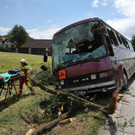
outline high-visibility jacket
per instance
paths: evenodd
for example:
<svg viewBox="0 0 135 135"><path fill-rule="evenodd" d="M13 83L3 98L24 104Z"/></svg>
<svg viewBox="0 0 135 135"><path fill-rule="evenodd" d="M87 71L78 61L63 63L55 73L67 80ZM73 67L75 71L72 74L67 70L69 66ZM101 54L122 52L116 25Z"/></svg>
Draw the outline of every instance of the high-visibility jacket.
<svg viewBox="0 0 135 135"><path fill-rule="evenodd" d="M22 72L25 74L25 77L29 77L28 71L32 68L28 65L24 65L26 66L22 66L20 67Z"/></svg>

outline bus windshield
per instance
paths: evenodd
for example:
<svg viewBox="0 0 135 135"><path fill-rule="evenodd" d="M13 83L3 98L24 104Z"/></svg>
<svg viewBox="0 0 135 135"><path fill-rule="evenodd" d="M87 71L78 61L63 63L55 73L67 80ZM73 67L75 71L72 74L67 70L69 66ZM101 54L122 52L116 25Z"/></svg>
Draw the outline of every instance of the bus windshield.
<svg viewBox="0 0 135 135"><path fill-rule="evenodd" d="M106 56L106 48L101 37L98 33L97 30L99 27L99 22L97 21L92 21L90 22L86 22L70 28L61 32L57 34L53 37L52 52L53 56L53 69L55 70L61 68L62 68L76 64L81 62L92 61L96 61L101 58Z"/></svg>

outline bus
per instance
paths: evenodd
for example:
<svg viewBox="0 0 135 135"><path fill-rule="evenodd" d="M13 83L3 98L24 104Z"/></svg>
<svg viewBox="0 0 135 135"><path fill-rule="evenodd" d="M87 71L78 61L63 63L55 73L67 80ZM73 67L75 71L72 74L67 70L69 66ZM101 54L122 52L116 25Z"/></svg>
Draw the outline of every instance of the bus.
<svg viewBox="0 0 135 135"><path fill-rule="evenodd" d="M116 90L120 91L124 87L127 85L128 80L135 72L135 53L132 45L130 41L102 20L98 18L91 18L89 19L83 20L76 23L70 25L62 29L54 34L52 44L52 64L53 74L57 83L56 83L58 88L64 91L68 91L75 94L87 94L95 92L112 92Z"/></svg>

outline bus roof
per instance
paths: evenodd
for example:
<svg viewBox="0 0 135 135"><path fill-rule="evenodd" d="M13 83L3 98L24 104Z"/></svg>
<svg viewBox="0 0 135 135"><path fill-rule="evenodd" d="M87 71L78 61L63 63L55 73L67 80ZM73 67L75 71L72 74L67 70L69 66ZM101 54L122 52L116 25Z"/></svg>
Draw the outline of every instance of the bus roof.
<svg viewBox="0 0 135 135"><path fill-rule="evenodd" d="M114 30L126 39L130 42L130 40L128 39L116 30L109 25L101 19L97 17L93 18L91 18L83 20L77 22L67 26L63 28L54 34L54 36L58 34L67 29L80 24L83 23L91 21L97 21L95 20L100 21L101 21L105 24L109 26L110 28Z"/></svg>
<svg viewBox="0 0 135 135"><path fill-rule="evenodd" d="M77 25L83 23L96 20L102 20L98 18L90 18L88 19L87 19L74 23L63 28L54 34L54 36L58 34L67 29Z"/></svg>

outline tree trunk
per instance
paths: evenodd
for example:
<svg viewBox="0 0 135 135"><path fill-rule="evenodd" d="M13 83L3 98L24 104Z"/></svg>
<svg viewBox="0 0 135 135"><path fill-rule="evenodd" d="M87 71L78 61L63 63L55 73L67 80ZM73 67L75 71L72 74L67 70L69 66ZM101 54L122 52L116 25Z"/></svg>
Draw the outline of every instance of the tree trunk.
<svg viewBox="0 0 135 135"><path fill-rule="evenodd" d="M71 93L66 93L59 91L57 91L49 89L41 84L36 82L37 81L35 81L31 79L31 80L35 85L39 87L43 90L49 93L63 97L67 97L73 99L71 100L77 99L81 102L86 103L91 106L93 106L97 108L99 110L106 114L108 114L108 111L103 108L106 108L102 106L91 102L77 96ZM40 134L45 133L49 131L53 128L62 120L69 117L70 113L71 110L68 111L70 112L65 113L56 119L52 121L47 124L44 124L38 127L37 128L32 134L33 135L42 135Z"/></svg>
<svg viewBox="0 0 135 135"><path fill-rule="evenodd" d="M41 126L37 127L37 129L31 134L34 135L40 135L49 131L53 128L62 120L69 117L70 111L66 113L65 113L56 119L55 119L50 122L46 124L42 124Z"/></svg>

